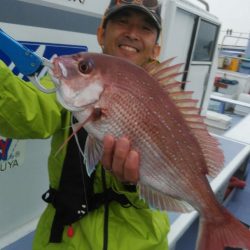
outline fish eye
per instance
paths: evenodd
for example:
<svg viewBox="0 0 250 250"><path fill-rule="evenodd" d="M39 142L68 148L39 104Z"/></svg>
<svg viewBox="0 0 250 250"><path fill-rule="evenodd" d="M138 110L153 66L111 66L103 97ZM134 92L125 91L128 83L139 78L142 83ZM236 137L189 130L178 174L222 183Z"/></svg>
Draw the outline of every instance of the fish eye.
<svg viewBox="0 0 250 250"><path fill-rule="evenodd" d="M79 61L78 67L80 72L84 74L88 74L92 71L93 67L93 63L89 60L84 60L80 62Z"/></svg>

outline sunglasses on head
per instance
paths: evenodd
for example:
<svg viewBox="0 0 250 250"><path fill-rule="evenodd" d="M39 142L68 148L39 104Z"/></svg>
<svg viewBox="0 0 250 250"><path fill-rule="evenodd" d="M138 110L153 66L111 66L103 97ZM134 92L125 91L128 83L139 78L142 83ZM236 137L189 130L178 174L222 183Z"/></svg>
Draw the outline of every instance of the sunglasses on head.
<svg viewBox="0 0 250 250"><path fill-rule="evenodd" d="M156 10L159 6L158 1L156 0L116 0L116 4L121 4L125 3L126 4L136 4L141 5L151 10Z"/></svg>

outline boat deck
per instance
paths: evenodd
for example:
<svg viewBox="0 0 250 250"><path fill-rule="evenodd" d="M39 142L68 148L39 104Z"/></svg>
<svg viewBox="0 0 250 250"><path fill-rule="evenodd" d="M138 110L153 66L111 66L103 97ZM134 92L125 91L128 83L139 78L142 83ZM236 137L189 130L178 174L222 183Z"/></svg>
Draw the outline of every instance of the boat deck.
<svg viewBox="0 0 250 250"><path fill-rule="evenodd" d="M32 248L32 243L34 235L34 232L32 232L27 235L23 237L17 241L13 243L8 246L7 246L0 250L31 250Z"/></svg>

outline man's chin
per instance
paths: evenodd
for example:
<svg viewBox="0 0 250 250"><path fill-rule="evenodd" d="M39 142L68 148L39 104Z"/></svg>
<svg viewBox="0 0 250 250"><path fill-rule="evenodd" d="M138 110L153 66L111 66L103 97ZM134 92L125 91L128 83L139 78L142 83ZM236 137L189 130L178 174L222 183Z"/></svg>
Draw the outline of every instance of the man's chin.
<svg viewBox="0 0 250 250"><path fill-rule="evenodd" d="M121 53L120 52L117 56L125 59L129 61L134 63L135 64L140 64L140 60L141 61L137 54Z"/></svg>

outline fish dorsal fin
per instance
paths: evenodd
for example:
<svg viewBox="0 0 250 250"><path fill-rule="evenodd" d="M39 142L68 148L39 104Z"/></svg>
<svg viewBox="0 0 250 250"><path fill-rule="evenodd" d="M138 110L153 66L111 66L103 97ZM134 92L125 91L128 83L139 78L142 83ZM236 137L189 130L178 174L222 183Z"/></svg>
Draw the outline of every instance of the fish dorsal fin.
<svg viewBox="0 0 250 250"><path fill-rule="evenodd" d="M174 58L171 58L161 63L154 61L145 66L144 69L154 78L173 101L178 108L182 114L188 126L197 140L201 148L205 158L208 168L206 173L212 177L216 177L221 170L222 170L224 161L224 156L222 151L219 147L217 140L208 133L206 124L204 122L204 118L200 115L200 111L197 107L198 100L192 99L193 91L184 91L181 87L183 82L176 81L176 77L184 73L183 72L179 72L183 64L170 65Z"/></svg>
<svg viewBox="0 0 250 250"><path fill-rule="evenodd" d="M175 57L168 59L161 63L160 62L156 60L152 60L151 62L147 63L142 67L151 75L153 75L157 70L157 72L161 69L169 66L171 63L175 58Z"/></svg>

